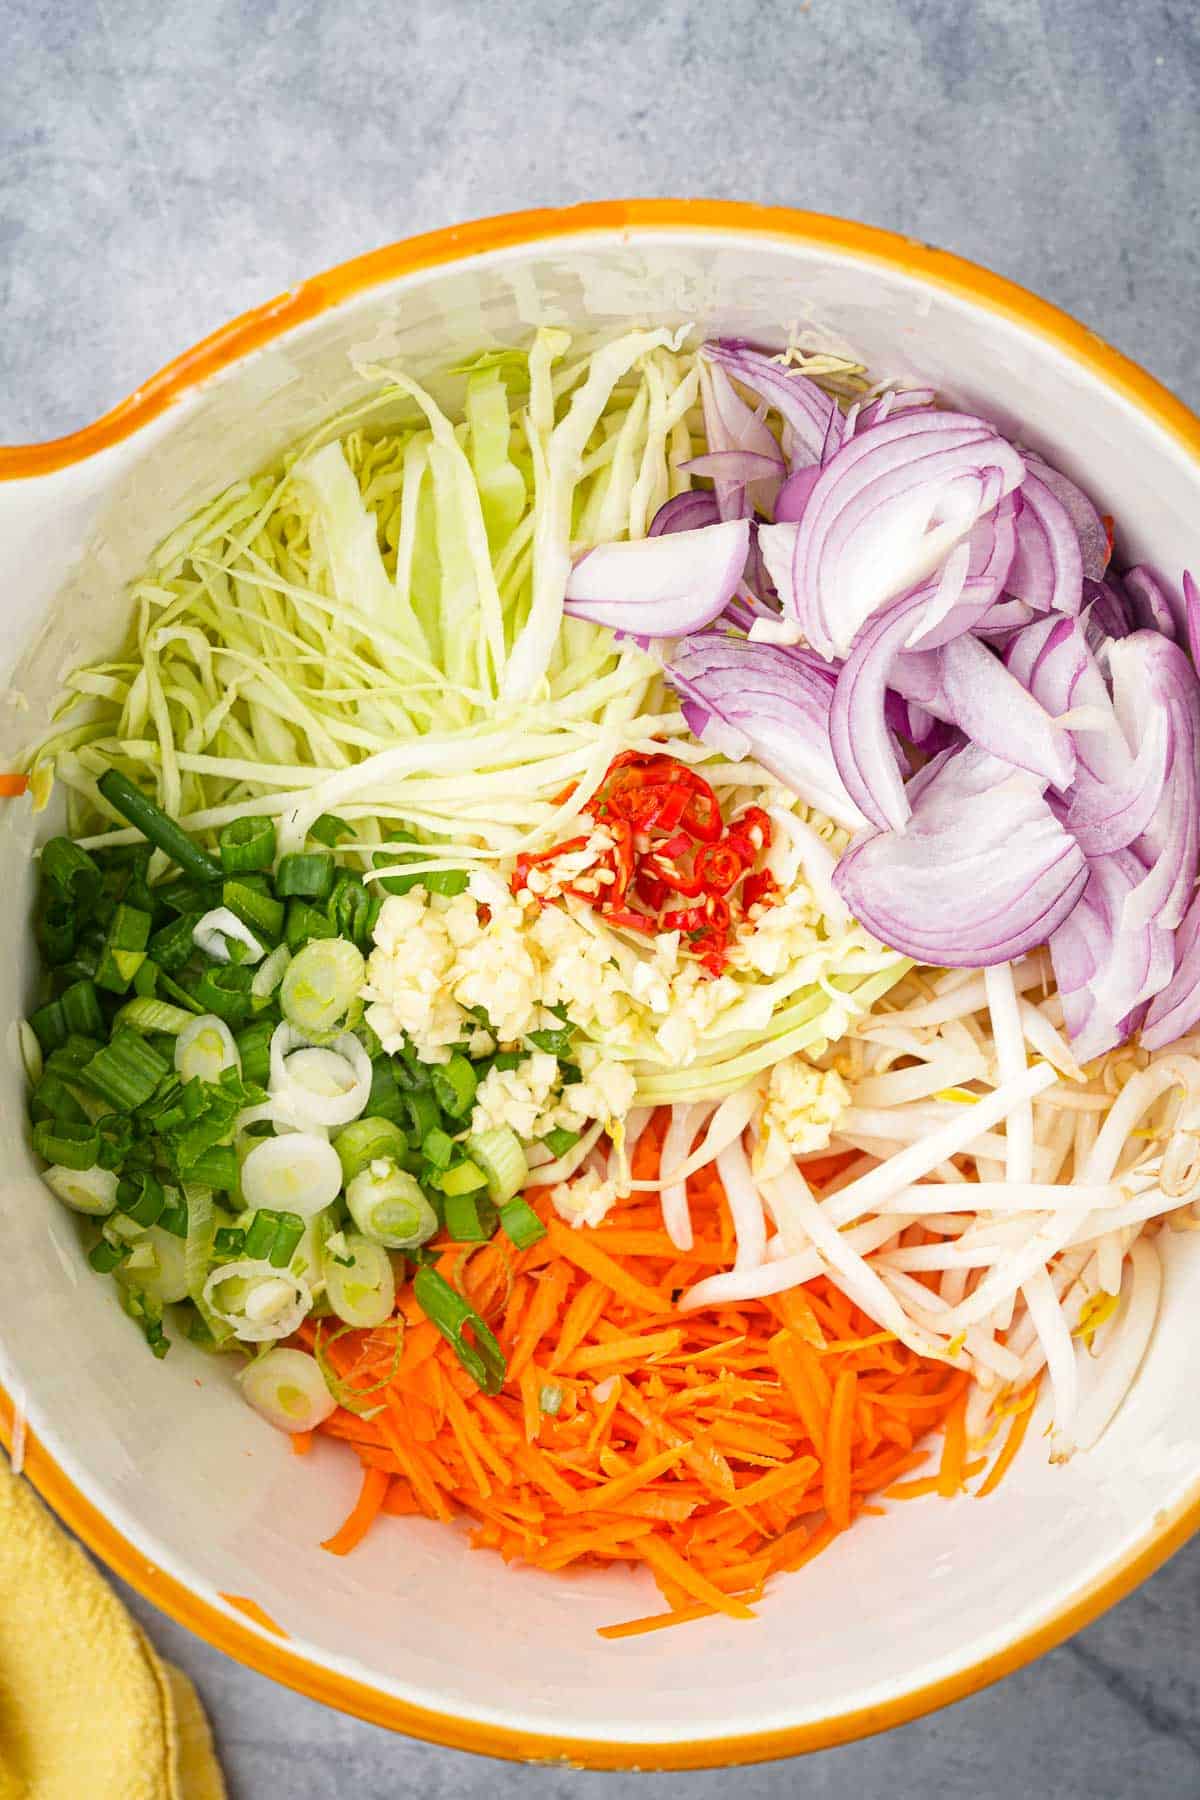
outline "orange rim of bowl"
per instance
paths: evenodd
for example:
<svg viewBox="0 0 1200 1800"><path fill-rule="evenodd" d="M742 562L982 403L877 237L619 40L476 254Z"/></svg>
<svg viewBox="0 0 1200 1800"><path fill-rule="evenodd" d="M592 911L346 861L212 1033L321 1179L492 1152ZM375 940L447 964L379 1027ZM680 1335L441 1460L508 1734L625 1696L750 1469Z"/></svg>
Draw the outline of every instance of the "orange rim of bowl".
<svg viewBox="0 0 1200 1800"><path fill-rule="evenodd" d="M830 250L940 287L1047 340L1156 421L1200 462L1200 420L1154 378L1069 315L1006 279L940 249L884 230L823 215L726 201L661 199L604 202L502 215L407 239L337 266L234 320L174 360L105 415L73 434L45 442L0 448L0 479L31 478L73 465L129 437L194 387L283 334L372 287L472 257L570 237L673 231L772 238ZM32 1483L65 1524L118 1576L172 1618L245 1665L323 1703L420 1739L501 1758L603 1769L684 1769L762 1761L832 1747L912 1720L997 1681L1061 1642L1132 1590L1200 1528L1200 1482L1175 1506L1159 1514L1146 1538L1048 1618L990 1656L890 1699L807 1724L686 1741L623 1741L534 1732L426 1709L327 1668L202 1596L154 1564L112 1525L29 1433L24 1464ZM12 1446L13 1403L0 1388L0 1441Z"/></svg>

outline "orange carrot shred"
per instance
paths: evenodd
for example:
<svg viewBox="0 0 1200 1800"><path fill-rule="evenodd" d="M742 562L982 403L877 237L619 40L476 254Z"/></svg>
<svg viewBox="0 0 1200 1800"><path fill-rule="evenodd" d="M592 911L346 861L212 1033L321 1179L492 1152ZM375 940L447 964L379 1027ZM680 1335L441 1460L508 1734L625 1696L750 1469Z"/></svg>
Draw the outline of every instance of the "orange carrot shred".
<svg viewBox="0 0 1200 1800"><path fill-rule="evenodd" d="M852 1433L858 1376L854 1370L842 1369L834 1386L826 1434L824 1465L824 1501L830 1522L840 1529L845 1529L850 1522Z"/></svg>
<svg viewBox="0 0 1200 1800"><path fill-rule="evenodd" d="M365 1470L359 1496L351 1512L337 1533L323 1543L321 1547L335 1555L345 1555L360 1543L379 1512L388 1491L390 1476L379 1470L369 1467Z"/></svg>
<svg viewBox="0 0 1200 1800"><path fill-rule="evenodd" d="M1036 1392L1036 1382L1027 1401L1013 1419L1003 1446L984 1480L976 1491L974 1498L986 1497L998 1487L1019 1451L1031 1419Z"/></svg>

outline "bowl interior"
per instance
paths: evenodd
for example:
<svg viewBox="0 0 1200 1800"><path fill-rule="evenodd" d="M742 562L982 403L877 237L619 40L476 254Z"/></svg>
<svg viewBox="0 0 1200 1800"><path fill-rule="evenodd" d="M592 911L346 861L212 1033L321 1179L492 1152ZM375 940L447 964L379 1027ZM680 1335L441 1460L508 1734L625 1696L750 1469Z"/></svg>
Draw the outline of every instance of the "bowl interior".
<svg viewBox="0 0 1200 1800"><path fill-rule="evenodd" d="M549 1578L470 1550L465 1534L418 1521L386 1520L351 1559L333 1559L318 1547L353 1502L358 1463L325 1442L305 1462L232 1394L226 1371L184 1344L158 1365L83 1262L70 1222L36 1177L25 1141L22 1081L14 1031L6 1026L0 1085L0 1382L27 1406L31 1428L77 1486L144 1555L210 1602L227 1593L253 1598L313 1661L418 1705L509 1728L622 1743L678 1743L787 1729L887 1702L990 1656L1036 1630L1141 1543L1200 1478L1200 1427L1188 1373L1200 1355L1200 1247L1191 1236L1170 1243L1162 1317L1132 1399L1095 1452L1052 1470L1036 1429L1004 1486L988 1501L915 1502L866 1519L814 1565L777 1583L754 1626L714 1620L613 1645L595 1637L595 1626L659 1609L654 1589L624 1572ZM359 295L225 371L126 442L58 475L0 489L1 657L20 696L2 724L8 746L41 728L62 672L117 642L125 616L122 589L160 539L203 501L368 390L355 365L400 358L419 377L548 322L599 333L632 323L666 322L781 344L790 329L854 349L877 373L917 375L1061 464L1116 518L1125 557L1151 556L1177 574L1200 499L1200 469L1182 443L1113 385L1021 319L885 262L782 236L663 229L554 238L408 276ZM28 993L29 827L24 808L0 815L8 877L1 900L14 953L0 965L0 1020L17 1016Z"/></svg>

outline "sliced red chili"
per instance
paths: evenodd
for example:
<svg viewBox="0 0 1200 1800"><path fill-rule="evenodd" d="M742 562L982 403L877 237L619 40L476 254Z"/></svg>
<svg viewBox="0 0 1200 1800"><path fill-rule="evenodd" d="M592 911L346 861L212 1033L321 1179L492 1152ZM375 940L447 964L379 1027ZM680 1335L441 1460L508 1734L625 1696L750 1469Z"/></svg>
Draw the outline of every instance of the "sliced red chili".
<svg viewBox="0 0 1200 1800"><path fill-rule="evenodd" d="M747 838L759 853L770 848L773 840L773 826L769 815L759 806L750 806L745 809L731 822L730 833Z"/></svg>
<svg viewBox="0 0 1200 1800"><path fill-rule="evenodd" d="M748 912L754 905L771 899L777 891L777 885L774 878L769 871L764 870L747 877L741 891L741 899L744 909Z"/></svg>
<svg viewBox="0 0 1200 1800"><path fill-rule="evenodd" d="M625 908L605 908L604 915L607 922L616 926L640 932L647 935L654 935L660 928L654 919Z"/></svg>
<svg viewBox="0 0 1200 1800"><path fill-rule="evenodd" d="M705 845L698 851L695 860L696 877L701 890L711 895L723 895L729 892L754 860L754 850L748 839L739 839L736 835L728 834L718 842Z"/></svg>
<svg viewBox="0 0 1200 1800"><path fill-rule="evenodd" d="M701 792L694 793L689 800L681 820L685 830L701 842L714 843L721 836L723 824L718 801L710 787L705 783Z"/></svg>
<svg viewBox="0 0 1200 1800"><path fill-rule="evenodd" d="M694 865L690 867L656 852L649 852L641 859L641 866L651 877L664 883L670 891L686 898L698 898L706 889Z"/></svg>

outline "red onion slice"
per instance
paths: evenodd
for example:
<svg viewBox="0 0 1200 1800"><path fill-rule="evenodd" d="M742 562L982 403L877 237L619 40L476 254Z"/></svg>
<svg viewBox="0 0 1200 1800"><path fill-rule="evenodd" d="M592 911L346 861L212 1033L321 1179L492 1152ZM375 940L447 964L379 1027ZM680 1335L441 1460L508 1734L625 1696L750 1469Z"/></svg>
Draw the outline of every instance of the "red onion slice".
<svg viewBox="0 0 1200 1800"><path fill-rule="evenodd" d="M1006 582L1007 593L1039 610L1078 614L1082 604L1083 563L1079 537L1070 512L1039 473L1030 465L1021 488L1022 507L1017 529L1016 551Z"/></svg>
<svg viewBox="0 0 1200 1800"><path fill-rule="evenodd" d="M710 631L677 648L664 674L685 700L684 714L694 734L734 758L750 755L797 796L849 830L856 830L866 822L846 791L830 751L829 723L836 673L811 652L756 643Z"/></svg>
<svg viewBox="0 0 1200 1800"><path fill-rule="evenodd" d="M1174 961L1172 932L1150 921L1131 931L1122 924L1126 901L1145 873L1140 861L1130 850L1091 860L1088 883L1076 908L1049 938L1049 948L1074 1053L1084 1063L1116 1047L1128 1036L1131 1018L1170 980Z"/></svg>
<svg viewBox="0 0 1200 1800"><path fill-rule="evenodd" d="M1186 639L1194 667L1200 670L1200 590L1189 571L1183 573L1183 590L1185 614Z"/></svg>
<svg viewBox="0 0 1200 1800"><path fill-rule="evenodd" d="M906 832L870 833L853 843L838 865L833 882L854 915L884 943L923 962L943 966L983 967L1019 956L1045 942L1076 906L1089 877L1083 855L1047 805L1040 780L971 745L936 758L908 787L912 813Z"/></svg>
<svg viewBox="0 0 1200 1800"><path fill-rule="evenodd" d="M1064 792L1073 780L1076 759L1071 737L1005 667L997 655L976 639L965 633L938 650L941 678L941 706L932 708L959 728L975 744L1004 761L1039 776Z"/></svg>
<svg viewBox="0 0 1200 1800"><path fill-rule="evenodd" d="M1136 627L1159 632L1167 638L1175 639L1177 635L1175 612L1164 588L1152 571L1143 564L1127 570L1122 579L1122 586L1131 606Z"/></svg>
<svg viewBox="0 0 1200 1800"><path fill-rule="evenodd" d="M1146 1050L1157 1051L1190 1031L1200 1022L1200 891L1193 897L1174 940L1174 969L1169 981L1151 1001L1141 1032L1141 1041Z"/></svg>
<svg viewBox="0 0 1200 1800"><path fill-rule="evenodd" d="M755 478L748 481L719 474L714 481L714 490L722 520L752 516L757 508L769 517L786 469L783 454L762 413L752 410L736 391L723 368L702 359L700 367L702 401L708 454L747 452L768 460L774 472L768 479Z"/></svg>
<svg viewBox="0 0 1200 1800"><path fill-rule="evenodd" d="M925 603L919 595L903 598L874 616L860 633L838 677L829 717L830 744L837 769L847 792L869 822L879 829L903 831L911 812L899 769L887 717L887 697L890 675L910 630L913 611ZM930 691L922 687L914 696L922 706L929 700Z"/></svg>
<svg viewBox="0 0 1200 1800"><path fill-rule="evenodd" d="M820 474L820 465L814 464L797 470L785 480L776 498L773 517L776 524L793 523L799 520Z"/></svg>
<svg viewBox="0 0 1200 1800"><path fill-rule="evenodd" d="M750 541L750 522L738 518L697 530L670 532L640 540L613 542L588 551L575 565L567 581L564 611L569 615L644 637L678 637L703 628L718 616L733 597L745 567Z"/></svg>
<svg viewBox="0 0 1200 1800"><path fill-rule="evenodd" d="M1112 682L1114 713L1128 746L1142 743L1158 710L1166 710L1169 736L1169 761L1159 805L1144 834L1132 845L1148 872L1125 902L1124 923L1130 928L1151 920L1170 929L1180 925L1192 895L1200 846L1200 692L1195 671L1178 645L1155 632L1139 631L1108 646L1107 654Z"/></svg>
<svg viewBox="0 0 1200 1800"><path fill-rule="evenodd" d="M648 529L649 537L702 528L720 521L720 514L715 495L710 491L697 489L677 495L665 502L657 511Z"/></svg>
<svg viewBox="0 0 1200 1800"><path fill-rule="evenodd" d="M835 402L808 378L738 340L721 340L704 345L701 355L706 361L717 364L777 411L784 422L783 446L790 470L821 461L832 418L842 419Z"/></svg>
<svg viewBox="0 0 1200 1800"><path fill-rule="evenodd" d="M784 608L795 615L810 643L825 657L845 656L864 622L888 602L930 580L964 538L1024 477L1024 465L1018 454L983 421L959 414L913 411L876 425L841 448L823 469L797 527L790 584L778 585Z"/></svg>
<svg viewBox="0 0 1200 1800"><path fill-rule="evenodd" d="M1091 500L1068 478L1045 462L1032 451L1024 451L1027 466L1060 503L1070 518L1078 538L1083 577L1099 581L1105 574L1110 558L1108 533L1103 519Z"/></svg>

